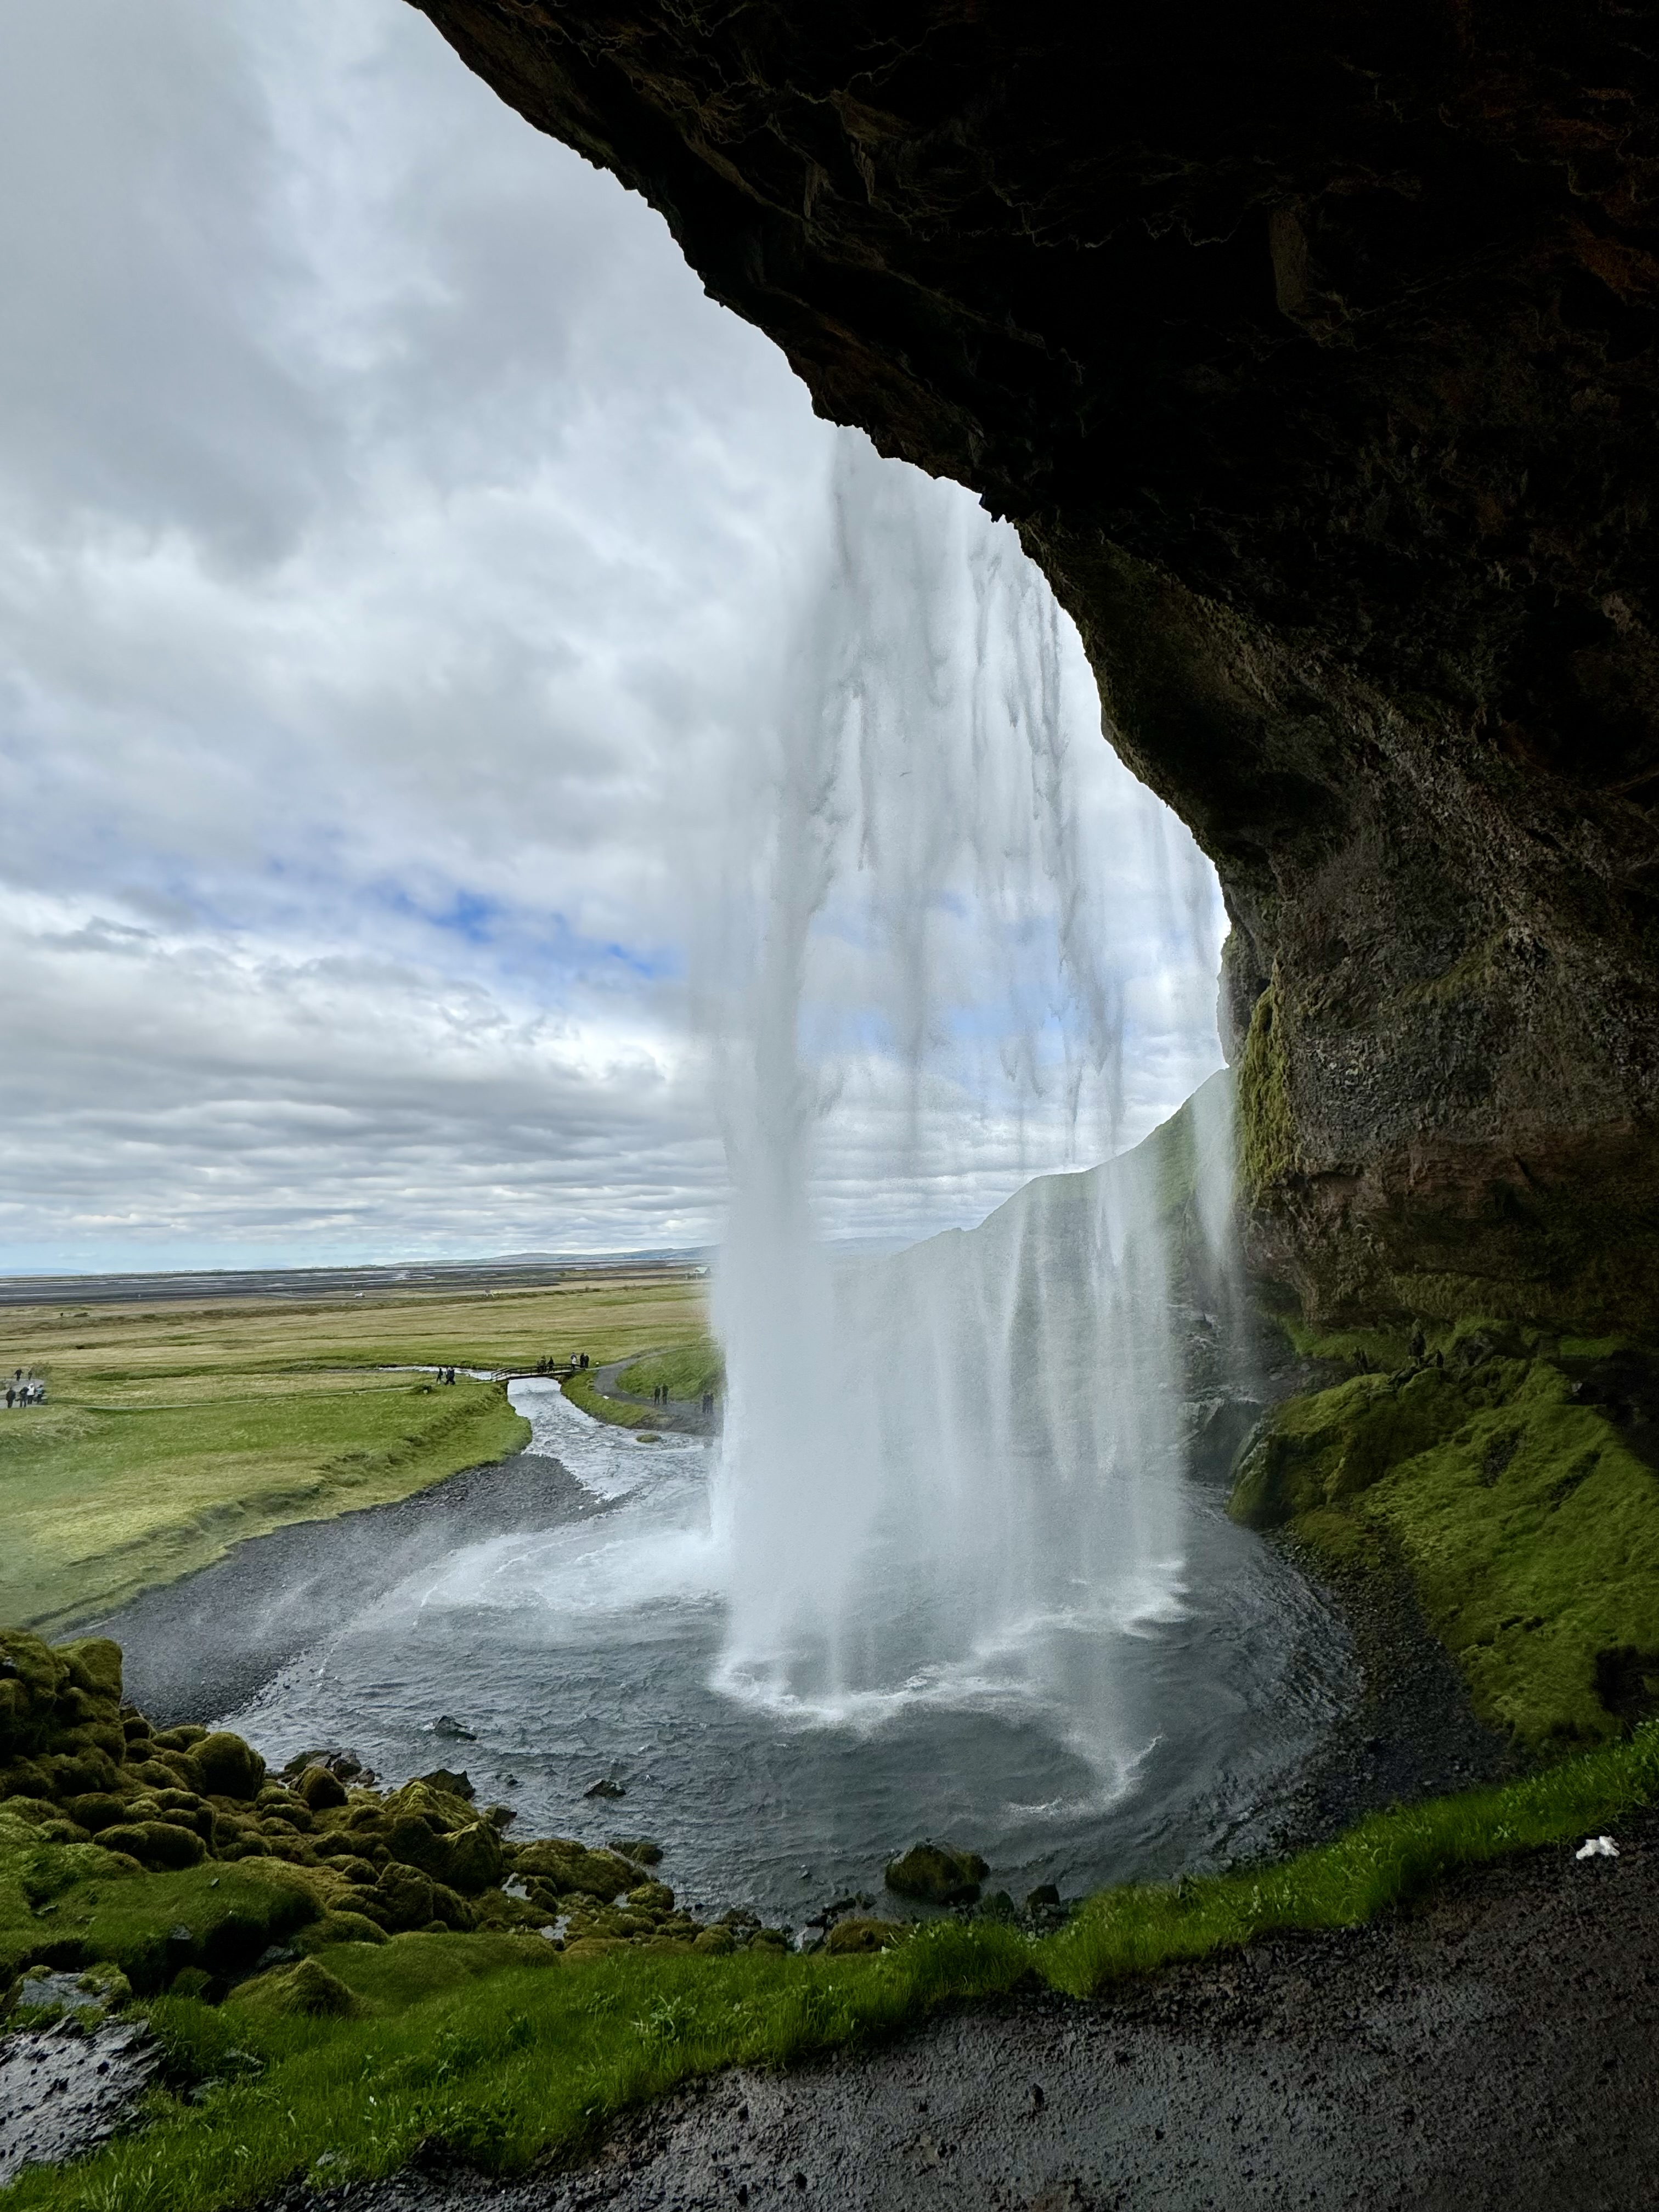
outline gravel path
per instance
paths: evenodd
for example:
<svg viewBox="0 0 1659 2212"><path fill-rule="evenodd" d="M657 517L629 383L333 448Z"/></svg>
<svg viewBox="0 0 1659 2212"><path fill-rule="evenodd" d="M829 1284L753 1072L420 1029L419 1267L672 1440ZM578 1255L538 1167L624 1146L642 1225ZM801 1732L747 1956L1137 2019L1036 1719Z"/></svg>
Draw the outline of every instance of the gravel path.
<svg viewBox="0 0 1659 2212"><path fill-rule="evenodd" d="M940 2019L885 2053L783 2075L730 2075L649 2111L617 2133L597 2162L580 2171L495 2185L461 2172L418 2173L321 2197L290 2193L282 2212L664 2212L785 2203L945 2212L1189 2212L1306 2207L1449 2212L1624 2212L1659 2201L1659 1821L1624 1834L1620 1858L1578 1863L1565 1847L1460 1878L1422 1915L1341 1935L1267 1942L1226 1960L1158 1976L1116 2001L1080 2006L1047 1997Z"/></svg>

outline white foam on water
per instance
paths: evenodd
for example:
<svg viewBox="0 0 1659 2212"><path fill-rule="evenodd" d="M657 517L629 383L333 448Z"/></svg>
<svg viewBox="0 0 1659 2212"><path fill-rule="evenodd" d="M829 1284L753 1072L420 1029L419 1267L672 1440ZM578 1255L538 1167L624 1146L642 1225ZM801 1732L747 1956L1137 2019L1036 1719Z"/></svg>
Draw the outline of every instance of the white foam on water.
<svg viewBox="0 0 1659 2212"><path fill-rule="evenodd" d="M615 1499L651 1481L665 1461L678 1467L686 1462L701 1462L708 1451L703 1439L677 1437L664 1432L656 1443L642 1443L631 1431L592 1417L566 1398L558 1382L551 1378L519 1378L508 1383L507 1396L514 1410L531 1423L532 1440L526 1449L556 1458L578 1481L599 1498Z"/></svg>

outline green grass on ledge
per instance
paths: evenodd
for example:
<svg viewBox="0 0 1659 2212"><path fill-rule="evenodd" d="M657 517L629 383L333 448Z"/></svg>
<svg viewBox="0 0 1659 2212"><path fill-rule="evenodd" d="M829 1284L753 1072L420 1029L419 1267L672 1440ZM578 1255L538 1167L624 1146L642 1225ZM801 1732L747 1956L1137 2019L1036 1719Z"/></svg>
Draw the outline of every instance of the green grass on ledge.
<svg viewBox="0 0 1659 2212"><path fill-rule="evenodd" d="M1651 1705L1659 1680L1659 1482L1600 1406L1580 1399L1577 1377L1610 1346L1558 1345L1540 1352L1537 1335L1478 1319L1430 1333L1443 1365L1412 1363L1404 1345L1376 1332L1336 1339L1297 1338L1298 1348L1326 1360L1365 1356L1371 1369L1275 1407L1241 1460L1231 1510L1255 1528L1287 1528L1332 1561L1361 1570L1389 1558L1407 1568L1431 1626L1460 1664L1479 1716L1537 1753L1613 1737Z"/></svg>
<svg viewBox="0 0 1659 2212"><path fill-rule="evenodd" d="M342 1943L317 1954L345 1991L343 2016L289 2018L260 2005L257 1984L216 2009L187 1997L161 1997L149 2008L180 2087L195 2083L195 2102L155 2092L149 2125L74 2168L31 2170L0 2197L6 2212L204 2212L249 2204L295 2177L322 2185L393 2172L423 2146L441 2142L487 2171L512 2172L544 2155L577 2155L618 2115L696 2076L735 2063L780 2066L836 2049L871 2050L945 2002L990 1998L1040 1983L1081 1998L1168 1963L1212 1955L1275 1932L1346 1928L1425 1897L1449 1872L1541 1844L1568 1845L1659 1801L1659 1723L1647 1723L1626 1741L1578 1755L1515 1784L1371 1816L1332 1845L1241 1873L1105 1892L1087 1903L1059 1935L1037 1940L994 1920L934 1922L883 1955L809 1958L752 1951L721 1959L629 1949L584 1960L558 1958L535 1936L409 1936L380 1946Z"/></svg>

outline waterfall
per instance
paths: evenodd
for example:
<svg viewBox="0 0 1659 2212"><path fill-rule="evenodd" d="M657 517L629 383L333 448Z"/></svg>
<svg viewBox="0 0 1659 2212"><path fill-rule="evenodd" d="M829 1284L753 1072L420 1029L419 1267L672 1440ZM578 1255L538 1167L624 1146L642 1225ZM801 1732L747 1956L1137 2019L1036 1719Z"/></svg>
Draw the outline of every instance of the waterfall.
<svg viewBox="0 0 1659 2212"><path fill-rule="evenodd" d="M1008 527L848 433L836 445L830 550L787 655L769 754L731 812L722 967L708 988L733 1195L714 1288L729 1388L714 1516L730 1582L720 1687L803 1722L866 1725L919 1700L1024 1705L1118 1784L1155 1723L1121 1708L1114 1652L1179 1602L1183 1552L1178 1384L1165 1200L1156 1146L1029 1183L975 1230L943 1232L890 1258L839 1256L821 1234L828 1128L840 1121L836 1172L890 1188L896 1211L950 1130L1009 1158L1055 1144L1114 1151L1125 1116L1125 1051L1148 980L1113 951L1111 862L1081 834L1073 735L1099 743L1069 680L1057 608ZM1156 932L1213 981L1212 880L1188 843L1160 869ZM1161 811L1145 793L1133 834L1168 841ZM1225 1194L1205 1221L1224 1236Z"/></svg>

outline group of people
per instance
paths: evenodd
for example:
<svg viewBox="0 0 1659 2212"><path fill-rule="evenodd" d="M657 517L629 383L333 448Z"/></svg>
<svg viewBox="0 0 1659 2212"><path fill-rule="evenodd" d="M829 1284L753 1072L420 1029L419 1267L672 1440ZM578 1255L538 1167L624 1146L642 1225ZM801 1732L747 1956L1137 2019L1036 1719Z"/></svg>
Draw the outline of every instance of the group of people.
<svg viewBox="0 0 1659 2212"><path fill-rule="evenodd" d="M672 1402L669 1385L659 1382L652 1388L652 1403L667 1406ZM714 1410L715 1395L712 1390L704 1390L701 1399L701 1413L706 1416L711 1415Z"/></svg>
<svg viewBox="0 0 1659 2212"><path fill-rule="evenodd" d="M457 1380L457 1370L454 1365L441 1366L437 1371L437 1379L440 1384L454 1385Z"/></svg>
<svg viewBox="0 0 1659 2212"><path fill-rule="evenodd" d="M7 1382L4 1393L4 1402L8 1409L44 1402L46 1387L44 1379L37 1376L30 1370L27 1373L20 1367L15 1370L14 1377Z"/></svg>

